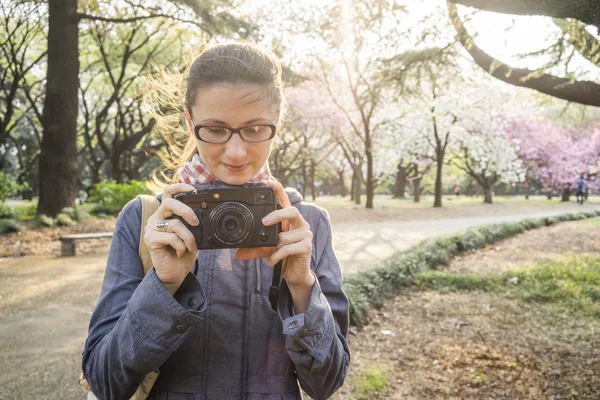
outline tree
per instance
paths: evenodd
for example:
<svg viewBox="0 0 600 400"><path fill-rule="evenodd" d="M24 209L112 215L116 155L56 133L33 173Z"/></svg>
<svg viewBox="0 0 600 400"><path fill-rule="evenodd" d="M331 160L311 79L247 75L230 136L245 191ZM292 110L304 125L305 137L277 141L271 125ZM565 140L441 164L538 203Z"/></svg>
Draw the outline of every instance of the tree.
<svg viewBox="0 0 600 400"><path fill-rule="evenodd" d="M568 201L576 179L581 174L589 174L597 164L599 159L594 143L595 138L593 126L573 128L563 128L558 123L542 119L524 120L509 121L505 129L508 136L517 147L519 155L527 169L530 178L536 181L549 198L561 192L563 201Z"/></svg>
<svg viewBox="0 0 600 400"><path fill-rule="evenodd" d="M228 1L217 1L199 2L194 0L174 1L166 4L128 1L119 8L140 10L139 14L131 17L119 18L110 15L112 5L100 2L88 2L79 4L82 12L78 12L78 0L49 0L48 5L49 14L48 23L48 68L46 82L46 95L42 117L43 135L39 165L40 185L40 195L37 213L55 216L65 207L73 204L77 189L77 150L76 146L79 78L79 34L78 25L81 20L100 21L125 24L159 18L167 18L194 25L203 31L213 34L239 32L244 37L253 33L254 28L230 14L233 4ZM188 18L190 9L195 13L196 18Z"/></svg>
<svg viewBox="0 0 600 400"><path fill-rule="evenodd" d="M521 162L514 146L501 132L493 131L482 132L481 127L475 130L469 129L462 132L455 155L450 162L473 178L481 187L484 193L484 203L492 204L492 189L496 183L501 182L512 184L522 180L522 171Z"/></svg>
<svg viewBox="0 0 600 400"><path fill-rule="evenodd" d="M518 0L503 1L493 0L452 0L447 2L450 18L456 30L458 39L476 63L486 72L498 79L516 86L527 87L552 96L577 103L594 106L600 106L600 83L579 78L572 72L567 72L565 76L556 76L545 71L553 66L563 65L567 71L573 51L588 59L592 65L600 66L600 41L586 29L588 24L600 29L600 4L592 0L579 0L566 2L558 0L541 1L531 0L522 1ZM545 51L539 52L535 55L547 54L552 56L552 62L538 70L512 67L491 56L475 44L473 37L469 34L458 14L456 3L490 11L521 15L543 15L552 17L563 34L558 40L557 44Z"/></svg>

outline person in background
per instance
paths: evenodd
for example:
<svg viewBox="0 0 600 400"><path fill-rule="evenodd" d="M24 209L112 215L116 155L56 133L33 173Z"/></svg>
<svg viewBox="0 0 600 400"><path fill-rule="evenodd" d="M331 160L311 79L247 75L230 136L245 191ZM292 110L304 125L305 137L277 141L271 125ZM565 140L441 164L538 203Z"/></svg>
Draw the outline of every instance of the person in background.
<svg viewBox="0 0 600 400"><path fill-rule="evenodd" d="M581 174L579 179L576 180L576 186L577 184L576 193L577 203L582 206L584 202L587 189L587 182L585 179L584 174Z"/></svg>

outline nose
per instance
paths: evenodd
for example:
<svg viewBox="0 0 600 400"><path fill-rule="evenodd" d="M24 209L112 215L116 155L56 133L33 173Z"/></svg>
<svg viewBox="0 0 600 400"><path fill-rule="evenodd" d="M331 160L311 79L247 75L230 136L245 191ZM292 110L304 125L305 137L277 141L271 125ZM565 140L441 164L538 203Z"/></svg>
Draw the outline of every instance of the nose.
<svg viewBox="0 0 600 400"><path fill-rule="evenodd" d="M246 158L246 143L241 137L238 133L234 133L230 139L225 145L225 153L226 157L230 160L240 160Z"/></svg>

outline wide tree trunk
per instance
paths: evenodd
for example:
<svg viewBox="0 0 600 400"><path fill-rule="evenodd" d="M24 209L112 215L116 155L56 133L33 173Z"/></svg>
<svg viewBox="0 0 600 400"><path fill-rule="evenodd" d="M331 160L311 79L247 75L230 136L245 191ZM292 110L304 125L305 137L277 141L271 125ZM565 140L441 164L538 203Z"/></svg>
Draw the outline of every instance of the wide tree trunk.
<svg viewBox="0 0 600 400"><path fill-rule="evenodd" d="M47 70L46 93L42 118L43 134L39 163L39 199L37 214L46 214L54 217L65 207L73 205L77 194L77 171L76 160L77 152L76 143L77 127L79 70L77 0L49 0Z"/></svg>
<svg viewBox="0 0 600 400"><path fill-rule="evenodd" d="M443 154L438 152L436 164L436 173L435 190L434 194L435 198L433 207L442 207L442 178L443 158Z"/></svg>
<svg viewBox="0 0 600 400"><path fill-rule="evenodd" d="M346 186L345 187L344 175L344 171L342 170L343 171L338 171L338 176L340 187L340 193L342 197L344 197L348 194L348 190Z"/></svg>
<svg viewBox="0 0 600 400"><path fill-rule="evenodd" d="M417 178L413 180L413 192L414 190L413 197L413 202L416 203L420 203L421 185L421 178Z"/></svg>
<svg viewBox="0 0 600 400"><path fill-rule="evenodd" d="M354 186L354 200L355 204L360 205L361 205L361 198L362 184L362 180L360 174L360 169L356 172L355 176L356 180Z"/></svg>
<svg viewBox="0 0 600 400"><path fill-rule="evenodd" d="M401 165L403 164L398 164L397 167L396 179L394 189L393 198L405 198L406 185L407 175L407 168Z"/></svg>
<svg viewBox="0 0 600 400"><path fill-rule="evenodd" d="M561 202L569 202L570 200L570 196L572 192L573 191L569 188L563 188L561 195Z"/></svg>
<svg viewBox="0 0 600 400"><path fill-rule="evenodd" d="M485 185L487 186L483 187L484 193L484 203L487 204L493 204L493 200L492 189L491 185Z"/></svg>

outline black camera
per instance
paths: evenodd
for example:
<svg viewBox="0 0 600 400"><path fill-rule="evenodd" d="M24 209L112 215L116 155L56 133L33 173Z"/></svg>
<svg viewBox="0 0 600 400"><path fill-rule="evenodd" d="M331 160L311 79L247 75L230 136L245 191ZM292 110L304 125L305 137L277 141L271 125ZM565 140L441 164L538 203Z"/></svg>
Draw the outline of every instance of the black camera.
<svg viewBox="0 0 600 400"><path fill-rule="evenodd" d="M198 249L269 247L278 245L278 235L281 230L281 223L268 226L262 225L262 218L278 208L278 201L275 190L262 183L249 183L237 186L228 185L221 182L192 185L196 188L196 192L180 193L173 197L192 208L200 221L200 225L194 226L189 225L181 216L175 215L191 232L195 237Z"/></svg>

